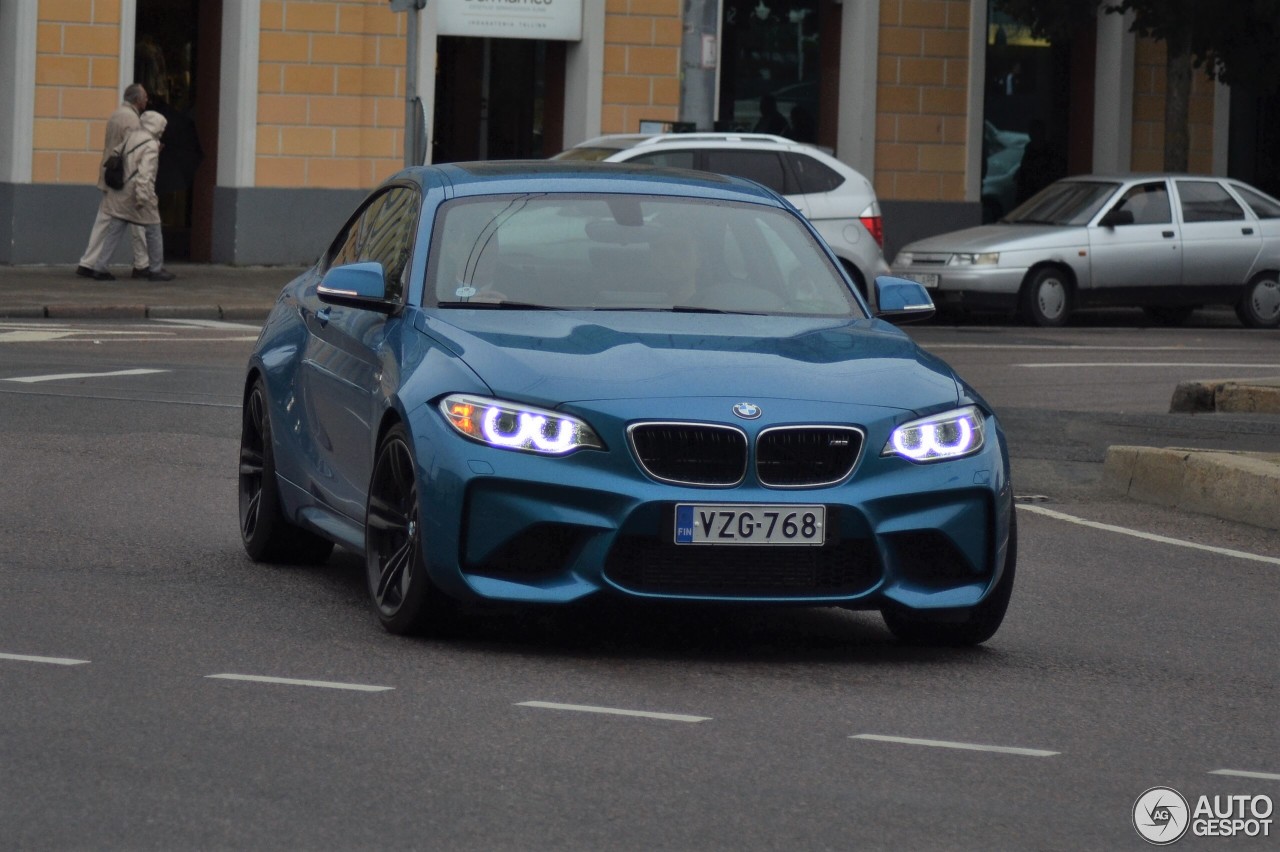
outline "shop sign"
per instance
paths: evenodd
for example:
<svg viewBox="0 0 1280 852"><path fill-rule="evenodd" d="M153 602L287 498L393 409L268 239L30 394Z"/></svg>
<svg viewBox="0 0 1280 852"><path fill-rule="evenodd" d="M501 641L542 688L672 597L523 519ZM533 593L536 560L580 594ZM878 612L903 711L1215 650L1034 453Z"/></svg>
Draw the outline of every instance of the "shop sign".
<svg viewBox="0 0 1280 852"><path fill-rule="evenodd" d="M437 0L437 25L439 35L577 41L581 40L582 24L582 0Z"/></svg>

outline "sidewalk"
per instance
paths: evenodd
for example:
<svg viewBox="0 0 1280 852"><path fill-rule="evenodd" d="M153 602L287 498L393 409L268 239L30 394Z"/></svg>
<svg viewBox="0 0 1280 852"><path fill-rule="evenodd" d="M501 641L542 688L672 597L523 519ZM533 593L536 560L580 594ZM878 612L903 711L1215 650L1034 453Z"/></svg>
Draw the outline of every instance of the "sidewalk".
<svg viewBox="0 0 1280 852"><path fill-rule="evenodd" d="M105 319L177 319L264 320L284 284L303 271L303 267L237 267L200 264L174 264L166 267L178 277L167 284L132 278L129 265L111 267L118 280L101 282L75 275L74 266L0 266L0 318Z"/></svg>
<svg viewBox="0 0 1280 852"><path fill-rule="evenodd" d="M71 266L0 266L0 318L99 319L200 319L254 321L265 320L283 285L304 270L300 267L237 267L179 263L168 268L178 276L174 282L160 283L131 278L129 266L113 267L115 282L99 282L77 276ZM1104 483L1113 490L1135 500L1169 506L1272 529L1280 529L1280 455L1244 454L1161 448L1116 446L1109 449L1104 464ZM1280 379L1244 381L1220 380L1184 383L1175 390L1171 410L1193 416L1218 416L1210 412L1245 411L1257 413L1280 413ZM1246 400L1245 404L1229 404L1227 399Z"/></svg>

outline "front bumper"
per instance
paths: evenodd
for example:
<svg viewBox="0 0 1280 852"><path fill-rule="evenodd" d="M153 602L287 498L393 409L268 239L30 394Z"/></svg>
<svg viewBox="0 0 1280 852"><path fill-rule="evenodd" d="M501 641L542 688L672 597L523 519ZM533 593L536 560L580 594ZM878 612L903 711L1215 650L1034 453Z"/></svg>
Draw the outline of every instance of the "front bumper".
<svg viewBox="0 0 1280 852"><path fill-rule="evenodd" d="M424 555L435 583L453 597L529 603L565 603L600 593L650 599L820 604L875 608L889 601L921 609L966 607L979 603L1000 576L1013 504L1004 441L993 419L988 423L987 444L978 454L963 459L922 465L878 454L893 424L861 424L869 436L851 476L835 486L792 489L764 487L751 477L732 488L693 487L659 482L647 477L632 458L621 429L600 428L609 451L581 451L566 458L550 458L484 447L442 430L434 411L424 410L414 423L422 505ZM674 508L677 503L798 505L821 504L827 507L827 542L821 547L681 545L674 542Z"/></svg>
<svg viewBox="0 0 1280 852"><path fill-rule="evenodd" d="M936 304L940 306L964 306L988 308L1012 308L1016 305L1019 291L1027 272L1026 268L994 266L965 266L913 264L909 266L894 266L891 275L919 281L925 284Z"/></svg>

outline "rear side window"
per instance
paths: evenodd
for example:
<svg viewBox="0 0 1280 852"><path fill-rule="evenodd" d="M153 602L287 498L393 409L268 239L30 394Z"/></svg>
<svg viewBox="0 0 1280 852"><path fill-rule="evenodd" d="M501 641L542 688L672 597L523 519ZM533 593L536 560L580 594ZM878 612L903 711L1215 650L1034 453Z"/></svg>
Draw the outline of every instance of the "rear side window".
<svg viewBox="0 0 1280 852"><path fill-rule="evenodd" d="M1231 184L1237 194L1241 196L1259 219L1273 219L1280 218L1280 203L1273 199L1258 192L1244 187L1238 184Z"/></svg>
<svg viewBox="0 0 1280 852"><path fill-rule="evenodd" d="M829 192L836 189L844 182L844 178L837 172L811 156L788 152L787 157L798 182L800 194L808 194Z"/></svg>
<svg viewBox="0 0 1280 852"><path fill-rule="evenodd" d="M1222 186L1215 182L1179 180L1177 185L1180 198L1183 222L1196 222L1241 220L1245 218L1244 211Z"/></svg>
<svg viewBox="0 0 1280 852"><path fill-rule="evenodd" d="M769 151L733 150L710 150L706 152L707 162L706 170L728 175L742 177L758 182L778 193L785 193L787 189L783 164L777 153Z"/></svg>
<svg viewBox="0 0 1280 852"><path fill-rule="evenodd" d="M695 169L695 152L690 150L664 150L647 153L630 158L626 162L650 165L690 169Z"/></svg>

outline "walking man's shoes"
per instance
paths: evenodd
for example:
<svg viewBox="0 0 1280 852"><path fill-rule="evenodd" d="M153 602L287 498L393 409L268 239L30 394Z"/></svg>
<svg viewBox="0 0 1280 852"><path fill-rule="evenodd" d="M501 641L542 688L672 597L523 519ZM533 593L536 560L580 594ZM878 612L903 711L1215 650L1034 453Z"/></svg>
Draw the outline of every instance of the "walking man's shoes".
<svg viewBox="0 0 1280 852"><path fill-rule="evenodd" d="M92 274L93 279L97 281L112 281L116 280L115 276L107 270L98 271L94 270Z"/></svg>
<svg viewBox="0 0 1280 852"><path fill-rule="evenodd" d="M172 272L162 269L158 271L152 271L148 273L149 280L158 281L164 282L173 281L176 277Z"/></svg>
<svg viewBox="0 0 1280 852"><path fill-rule="evenodd" d="M147 279L151 278L151 274L148 268L139 268L135 267L132 271L132 278L137 279Z"/></svg>
<svg viewBox="0 0 1280 852"><path fill-rule="evenodd" d="M95 278L95 272L92 268L80 265L76 268L75 272L77 276L88 278Z"/></svg>

